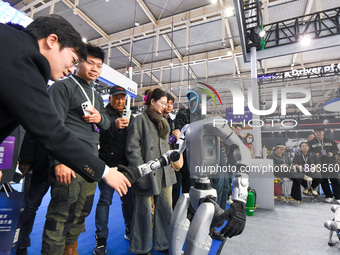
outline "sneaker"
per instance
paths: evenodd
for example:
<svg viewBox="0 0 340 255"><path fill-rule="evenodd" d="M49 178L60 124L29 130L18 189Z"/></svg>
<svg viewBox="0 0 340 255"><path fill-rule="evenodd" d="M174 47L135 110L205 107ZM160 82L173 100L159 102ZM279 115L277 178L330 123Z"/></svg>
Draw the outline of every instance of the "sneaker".
<svg viewBox="0 0 340 255"><path fill-rule="evenodd" d="M308 195L309 193L309 189L307 188L305 188L303 192L304 195Z"/></svg>
<svg viewBox="0 0 340 255"><path fill-rule="evenodd" d="M327 197L325 200L326 203L332 203L334 201L333 197Z"/></svg>
<svg viewBox="0 0 340 255"><path fill-rule="evenodd" d="M308 182L312 182L314 180L312 178L306 175L304 175L303 179Z"/></svg>
<svg viewBox="0 0 340 255"><path fill-rule="evenodd" d="M128 241L130 241L130 230L127 228L125 228L125 232L124 239Z"/></svg>
<svg viewBox="0 0 340 255"><path fill-rule="evenodd" d="M93 255L106 255L107 253L106 247L107 243L106 242L106 238L97 238L96 236L96 243L95 248L93 253L95 254Z"/></svg>
<svg viewBox="0 0 340 255"><path fill-rule="evenodd" d="M319 196L319 195L316 189L311 188L312 195L315 196Z"/></svg>
<svg viewBox="0 0 340 255"><path fill-rule="evenodd" d="M27 249L27 247L20 247L22 248L19 247L16 252L16 255L27 255L28 254Z"/></svg>

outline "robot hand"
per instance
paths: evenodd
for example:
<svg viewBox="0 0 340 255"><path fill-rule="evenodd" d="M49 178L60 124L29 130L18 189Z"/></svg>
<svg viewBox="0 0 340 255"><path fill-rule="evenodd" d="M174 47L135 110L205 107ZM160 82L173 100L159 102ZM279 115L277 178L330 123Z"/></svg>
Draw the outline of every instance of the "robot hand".
<svg viewBox="0 0 340 255"><path fill-rule="evenodd" d="M226 226L221 230L221 234L222 234L226 237L232 238L230 237L236 236L242 233L245 227L246 220L245 205L243 202L238 201L234 201L231 205L229 209L224 213L225 218L227 218L228 222Z"/></svg>

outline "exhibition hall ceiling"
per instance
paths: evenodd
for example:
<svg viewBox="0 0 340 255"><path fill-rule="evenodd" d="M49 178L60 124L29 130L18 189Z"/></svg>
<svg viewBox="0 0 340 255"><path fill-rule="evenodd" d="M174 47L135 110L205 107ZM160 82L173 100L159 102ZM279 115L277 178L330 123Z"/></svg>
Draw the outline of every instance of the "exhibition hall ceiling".
<svg viewBox="0 0 340 255"><path fill-rule="evenodd" d="M198 81L216 85L224 98L223 107L231 107L232 101L230 93L222 88L230 82L242 83L234 80L243 79L249 79L251 75L251 68L250 63L244 63L240 38L232 0L67 0L26 0L22 1L10 0L10 4L34 18L52 13L61 15L73 24L73 25L87 41L102 47L108 57L105 62L113 68L125 75L128 67L132 68L132 78L138 85L140 94L136 100L136 104L141 103L141 96L144 90L156 86L161 86L166 90L172 92L181 103L187 102L185 95L189 85L194 85ZM264 59L257 62L258 75L270 74L295 70L310 70L315 67L326 66L337 66L340 62L340 42L338 33L335 37L333 47L297 53L274 58ZM327 98L338 90L340 83L339 74L330 76L307 79L300 77L296 79L279 79L275 82L265 82L261 87L261 101L270 102L271 98L271 88L293 86L309 89L312 93L312 100L306 106L310 111L317 112L322 111L322 105ZM340 6L340 0L262 0L261 14L263 25L334 8Z"/></svg>

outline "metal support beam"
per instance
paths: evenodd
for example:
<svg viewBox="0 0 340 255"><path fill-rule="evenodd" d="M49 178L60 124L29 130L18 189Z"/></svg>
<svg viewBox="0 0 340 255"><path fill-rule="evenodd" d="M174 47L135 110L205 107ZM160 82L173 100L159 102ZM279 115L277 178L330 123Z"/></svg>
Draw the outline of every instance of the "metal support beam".
<svg viewBox="0 0 340 255"><path fill-rule="evenodd" d="M136 0L139 5L144 12L150 20L151 21L153 25L157 26L157 22L154 16L146 5L143 0Z"/></svg>
<svg viewBox="0 0 340 255"><path fill-rule="evenodd" d="M130 55L123 47L120 46L116 48L126 56L130 58L129 59L131 58L133 63L140 68L142 67L142 63L141 65L135 58L132 57L132 59Z"/></svg>
<svg viewBox="0 0 340 255"><path fill-rule="evenodd" d="M69 0L62 0L68 7L72 9L76 9L78 15L85 21L95 30L102 36L107 39L109 39L109 35L106 34L98 25L83 12L78 8L77 8L75 4L74 4Z"/></svg>
<svg viewBox="0 0 340 255"><path fill-rule="evenodd" d="M180 61L183 61L183 58L180 53L177 49L175 45L174 45L172 41L167 34L163 34L162 36L167 43L171 48L177 57Z"/></svg>

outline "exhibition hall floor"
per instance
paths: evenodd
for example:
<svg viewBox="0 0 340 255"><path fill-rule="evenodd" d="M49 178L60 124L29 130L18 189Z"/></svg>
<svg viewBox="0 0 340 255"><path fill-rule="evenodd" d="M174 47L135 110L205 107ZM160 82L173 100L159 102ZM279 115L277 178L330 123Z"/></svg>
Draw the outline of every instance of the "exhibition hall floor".
<svg viewBox="0 0 340 255"><path fill-rule="evenodd" d="M275 202L275 210L265 210L257 209L254 216L248 217L246 227L242 235L227 240L222 250L221 254L226 255L234 255L291 254L339 254L340 250L340 243L333 247L327 246L329 232L324 226L324 221L333 219L333 214L330 209L331 205L321 202L313 202L307 197L302 204L288 204L279 202ZM128 250L128 242L123 238L124 230L119 197L115 194L111 208L109 221L110 227L110 231L107 249L109 254L115 255L132 254ZM47 208L50 197L48 193L45 197L41 206L38 212L32 234L31 233L32 246L28 249L28 253L34 255L40 254L42 232ZM94 222L95 206L90 215L86 220L86 232L80 235L78 251L80 255L88 255L93 254L93 250L95 243L95 229ZM214 240L210 255L216 254L221 242ZM98 188L95 195L95 205L99 196ZM152 251L155 255L161 255L161 253ZM321 196L320 201L325 200Z"/></svg>

